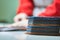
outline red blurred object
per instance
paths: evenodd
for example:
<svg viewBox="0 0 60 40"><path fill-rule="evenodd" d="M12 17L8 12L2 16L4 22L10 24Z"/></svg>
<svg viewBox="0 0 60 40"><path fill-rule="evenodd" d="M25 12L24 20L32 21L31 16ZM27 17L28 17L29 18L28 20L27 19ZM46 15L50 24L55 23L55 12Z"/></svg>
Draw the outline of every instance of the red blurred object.
<svg viewBox="0 0 60 40"><path fill-rule="evenodd" d="M17 14L21 13L22 12L26 13L28 16L32 16L33 8L34 10L34 5L33 0L19 0L19 5L17 10ZM46 8L45 12L40 13L38 16L60 16L60 0L54 0L54 2Z"/></svg>
<svg viewBox="0 0 60 40"><path fill-rule="evenodd" d="M54 0L54 2L46 8L45 12L39 14L39 16L60 16L60 0Z"/></svg>
<svg viewBox="0 0 60 40"><path fill-rule="evenodd" d="M29 16L32 16L33 9L34 7L33 0L19 0L19 5L17 10L17 14L22 13L20 12L25 13Z"/></svg>

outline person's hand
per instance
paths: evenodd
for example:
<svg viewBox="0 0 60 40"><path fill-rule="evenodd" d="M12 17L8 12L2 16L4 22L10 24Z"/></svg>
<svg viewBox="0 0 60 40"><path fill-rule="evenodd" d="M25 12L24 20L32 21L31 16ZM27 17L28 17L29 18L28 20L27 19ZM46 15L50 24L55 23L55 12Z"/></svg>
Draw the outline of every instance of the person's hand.
<svg viewBox="0 0 60 40"><path fill-rule="evenodd" d="M23 20L27 20L27 16L28 17L25 13L21 13L19 14L14 17L14 22L16 22L14 23L19 22Z"/></svg>
<svg viewBox="0 0 60 40"><path fill-rule="evenodd" d="M28 21L27 17L28 17L25 13L21 13L17 15L14 17L14 23L8 26L11 27L25 27L25 29L28 25Z"/></svg>
<svg viewBox="0 0 60 40"><path fill-rule="evenodd" d="M27 20L23 20L19 22L14 23L9 25L9 27L22 27L20 28L24 27L27 28L28 24L28 20L26 19Z"/></svg>

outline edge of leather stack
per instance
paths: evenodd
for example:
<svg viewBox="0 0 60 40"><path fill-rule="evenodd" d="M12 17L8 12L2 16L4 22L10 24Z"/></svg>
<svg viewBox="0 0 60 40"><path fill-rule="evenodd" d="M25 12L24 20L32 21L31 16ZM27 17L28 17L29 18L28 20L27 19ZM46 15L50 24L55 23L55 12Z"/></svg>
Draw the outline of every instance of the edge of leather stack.
<svg viewBox="0 0 60 40"><path fill-rule="evenodd" d="M48 17L50 18L44 17L30 17L29 20L28 25L29 23L27 30L27 34L40 35L49 35L60 36L60 31L59 33L60 29L59 31L60 27L60 18Z"/></svg>

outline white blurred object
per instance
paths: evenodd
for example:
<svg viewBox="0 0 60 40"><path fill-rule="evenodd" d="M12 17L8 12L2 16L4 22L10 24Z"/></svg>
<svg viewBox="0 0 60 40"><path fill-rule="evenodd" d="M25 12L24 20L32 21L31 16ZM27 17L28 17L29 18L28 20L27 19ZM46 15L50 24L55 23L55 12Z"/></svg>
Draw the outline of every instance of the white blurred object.
<svg viewBox="0 0 60 40"><path fill-rule="evenodd" d="M12 26L16 26L19 27L17 26L23 27L27 27L28 25L28 20L23 20L19 22L17 22L12 24Z"/></svg>
<svg viewBox="0 0 60 40"><path fill-rule="evenodd" d="M27 28L28 24L28 20L26 19L27 20L23 20L19 22L17 22L6 26L9 27L16 27L25 28L23 27Z"/></svg>
<svg viewBox="0 0 60 40"><path fill-rule="evenodd" d="M14 22L17 23L15 22L20 22L22 20L26 20L27 17L29 17L25 14L27 13L21 13L17 15L14 17Z"/></svg>
<svg viewBox="0 0 60 40"><path fill-rule="evenodd" d="M35 7L33 11L33 16L38 16L38 14L44 12L45 10L45 8L41 8Z"/></svg>
<svg viewBox="0 0 60 40"><path fill-rule="evenodd" d="M54 0L33 0L35 5L35 6L39 7L40 6L46 6L50 5L53 1Z"/></svg>
<svg viewBox="0 0 60 40"><path fill-rule="evenodd" d="M27 13L21 13L19 14L14 17L14 22L16 22L7 26L12 27L14 26L17 27L21 26L19 27L27 27L28 25L28 21L27 17L29 17L25 14Z"/></svg>
<svg viewBox="0 0 60 40"><path fill-rule="evenodd" d="M33 11L33 16L38 16L38 14L44 12L47 6L48 6L54 1L52 0L33 0L35 5L35 7Z"/></svg>

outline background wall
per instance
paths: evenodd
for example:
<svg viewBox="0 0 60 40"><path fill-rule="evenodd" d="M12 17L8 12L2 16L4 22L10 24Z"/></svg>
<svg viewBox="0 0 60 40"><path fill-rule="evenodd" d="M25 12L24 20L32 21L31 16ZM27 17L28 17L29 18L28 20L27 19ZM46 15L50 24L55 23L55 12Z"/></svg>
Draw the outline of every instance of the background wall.
<svg viewBox="0 0 60 40"><path fill-rule="evenodd" d="M13 19L16 14L16 9L18 5L18 0L0 0L0 21L4 20L10 23L14 22L13 21Z"/></svg>

